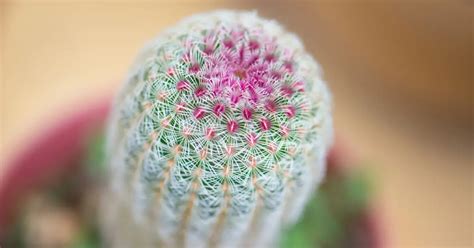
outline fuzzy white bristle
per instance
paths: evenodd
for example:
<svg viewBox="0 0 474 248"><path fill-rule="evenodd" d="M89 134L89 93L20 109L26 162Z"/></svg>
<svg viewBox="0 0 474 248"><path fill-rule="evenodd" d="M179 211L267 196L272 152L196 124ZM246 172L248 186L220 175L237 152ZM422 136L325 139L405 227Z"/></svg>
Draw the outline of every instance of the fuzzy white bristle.
<svg viewBox="0 0 474 248"><path fill-rule="evenodd" d="M325 157L332 140L332 124L329 92L321 77L319 67L296 36L286 31L275 22L259 18L255 12L218 11L190 17L162 33L143 50L133 67L123 89L116 99L108 131L107 150L111 185L106 197L104 231L113 247L159 246L174 247L265 247L274 245L275 237L283 226L293 223L299 216L308 198L324 176Z"/></svg>

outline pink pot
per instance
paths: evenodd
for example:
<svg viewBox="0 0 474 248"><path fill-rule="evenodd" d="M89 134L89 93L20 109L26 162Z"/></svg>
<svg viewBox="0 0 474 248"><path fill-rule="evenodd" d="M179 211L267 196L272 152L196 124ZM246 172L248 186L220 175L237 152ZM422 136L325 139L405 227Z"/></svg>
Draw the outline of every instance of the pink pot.
<svg viewBox="0 0 474 248"><path fill-rule="evenodd" d="M77 169L80 159L84 155L87 139L94 135L103 128L110 107L110 99L105 99L73 113L49 128L35 138L8 163L7 169L0 184L0 240L18 216L17 211L23 199L31 192L46 185L52 179L61 176L65 171ZM369 210L364 214L360 216L360 222L358 230L365 233L363 242L368 244L368 248L375 248L384 247L381 233L379 215L373 210ZM345 156L345 152L339 144L333 149L328 157L328 173L334 173L347 169L342 166Z"/></svg>
<svg viewBox="0 0 474 248"><path fill-rule="evenodd" d="M79 165L79 161L85 150L85 145L86 139L90 137L102 127L106 119L109 108L110 101L107 99L90 105L87 107L75 112L61 120L37 136L18 153L14 157L7 165L5 174L0 182L0 241L3 234L14 219L19 205L24 197L30 192L47 184L50 179L61 175L63 171L74 169Z"/></svg>

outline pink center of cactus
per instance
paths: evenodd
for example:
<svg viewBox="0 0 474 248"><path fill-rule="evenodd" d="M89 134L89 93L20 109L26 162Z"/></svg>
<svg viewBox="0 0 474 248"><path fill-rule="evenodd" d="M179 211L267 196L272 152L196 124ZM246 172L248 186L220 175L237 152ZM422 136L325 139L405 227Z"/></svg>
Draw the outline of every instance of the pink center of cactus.
<svg viewBox="0 0 474 248"><path fill-rule="evenodd" d="M181 102L182 103L178 103L176 106L176 112L180 112L184 110L185 108L185 104Z"/></svg>
<svg viewBox="0 0 474 248"><path fill-rule="evenodd" d="M243 116L245 120L250 120L252 116L252 111L249 109L247 108L243 110L242 113Z"/></svg>
<svg viewBox="0 0 474 248"><path fill-rule="evenodd" d="M225 110L225 106L223 104L219 103L215 105L213 109L214 114L219 117L223 114Z"/></svg>
<svg viewBox="0 0 474 248"><path fill-rule="evenodd" d="M253 114L247 109L258 109L263 107L268 112L276 112L280 106L272 99L276 96L275 92L289 98L293 93L291 81L282 83L284 75L292 74L294 70L291 55L277 52L278 47L274 40L257 34L252 38L246 37L243 31L237 29L230 32L230 36L219 32L212 32L206 36L202 42L203 46L201 54L202 58L200 65L193 50L194 42L184 41L187 52L183 55L189 63L188 70L201 78L201 86L196 87L193 94L197 97L209 97L217 100L223 104L213 109L215 115L220 116L222 110L228 109L244 108L243 115L244 119L249 120ZM178 90L187 89L188 85L185 81L179 81L177 86ZM227 37L222 40L222 36Z"/></svg>
<svg viewBox="0 0 474 248"><path fill-rule="evenodd" d="M271 125L270 121L267 119L265 118L260 121L260 125L263 131L266 131L270 129Z"/></svg>
<svg viewBox="0 0 474 248"><path fill-rule="evenodd" d="M197 97L201 97L202 96L206 93L206 89L203 87L199 87L194 91L196 92L194 92Z"/></svg>
<svg viewBox="0 0 474 248"><path fill-rule="evenodd" d="M181 91L188 88L189 86L187 82L183 81L179 81L177 84L177 86L176 86L178 91Z"/></svg>
<svg viewBox="0 0 474 248"><path fill-rule="evenodd" d="M281 125L281 135L286 138L287 136L288 138L289 132L289 128L287 126L283 125L282 127Z"/></svg>
<svg viewBox="0 0 474 248"><path fill-rule="evenodd" d="M215 132L212 128L208 128L207 130L206 128L206 134L205 132L206 139L211 140L213 137L214 139L215 133Z"/></svg>
<svg viewBox="0 0 474 248"><path fill-rule="evenodd" d="M198 119L202 119L200 118L204 117L205 113L205 110L199 107L197 107L193 112L194 117Z"/></svg>
<svg viewBox="0 0 474 248"><path fill-rule="evenodd" d="M253 133L252 133L248 136L248 140L247 140L250 147L254 147L256 144L258 139L256 135Z"/></svg>
<svg viewBox="0 0 474 248"><path fill-rule="evenodd" d="M235 133L237 131L238 127L238 125L236 121L232 120L233 121L229 121L227 125L227 130L231 133Z"/></svg>
<svg viewBox="0 0 474 248"><path fill-rule="evenodd" d="M290 105L291 106L287 106L285 109L285 112L289 118L290 118L294 117L296 113L296 109L295 107Z"/></svg>
<svg viewBox="0 0 474 248"><path fill-rule="evenodd" d="M265 104L265 109L269 111L270 112L275 112L277 108L277 107L276 103L272 100L267 100Z"/></svg>
<svg viewBox="0 0 474 248"><path fill-rule="evenodd" d="M163 56L166 61L171 61L176 54L179 60L166 70L167 76L164 84L171 82L178 94L171 93L167 85L158 91L157 99L164 101L175 101L172 105L179 117L186 113L191 113L194 120L185 120L188 126L203 125L204 129L189 128L182 131L184 138L192 138L191 130L204 130L204 138L211 142L215 142L225 135L232 135L235 141L244 141L250 147L256 146L259 141L258 137L264 137L259 142L271 152L276 152L276 144L267 144L271 141L268 137L289 137L293 129L288 128L296 118L298 114L306 111L304 102L300 100L305 85L301 78L296 75L298 63L293 60L292 52L280 47L275 38L266 37L264 33L247 33L239 27L234 27L234 30L224 29L210 30L202 39L191 36L184 38L182 52L165 52ZM257 136L255 132L265 132L264 136ZM169 125L171 119L164 122L164 127ZM225 145L230 145L231 140L227 139Z"/></svg>

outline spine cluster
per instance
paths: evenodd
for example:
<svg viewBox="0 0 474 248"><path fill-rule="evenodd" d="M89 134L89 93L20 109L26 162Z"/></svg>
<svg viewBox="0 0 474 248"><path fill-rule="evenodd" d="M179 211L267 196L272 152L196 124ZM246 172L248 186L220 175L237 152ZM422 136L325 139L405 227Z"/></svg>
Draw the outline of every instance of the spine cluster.
<svg viewBox="0 0 474 248"><path fill-rule="evenodd" d="M297 37L283 30L277 23L259 18L255 13L222 11L191 17L163 33L146 48L139 57L123 89L116 100L109 127L108 140L109 171L111 176L111 186L104 205L106 213L105 232L109 237L109 242L116 246L213 247L262 247L274 245L273 240L283 226L294 221L299 215L305 202L324 174L324 160L332 135L329 94L314 60L304 50Z"/></svg>

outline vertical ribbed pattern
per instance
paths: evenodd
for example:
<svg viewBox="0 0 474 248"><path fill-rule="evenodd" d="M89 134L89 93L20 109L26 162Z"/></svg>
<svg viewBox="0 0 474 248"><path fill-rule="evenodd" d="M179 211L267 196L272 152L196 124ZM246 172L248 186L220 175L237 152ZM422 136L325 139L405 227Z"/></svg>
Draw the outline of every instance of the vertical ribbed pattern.
<svg viewBox="0 0 474 248"><path fill-rule="evenodd" d="M324 160L332 138L329 92L321 78L318 65L305 51L297 37L281 28L276 22L262 19L252 12L219 11L189 18L163 33L142 51L116 101L109 124L107 149L110 179L110 186L104 197L104 232L110 245L116 247L272 247L282 226L290 224L298 218L307 199L324 175Z"/></svg>

